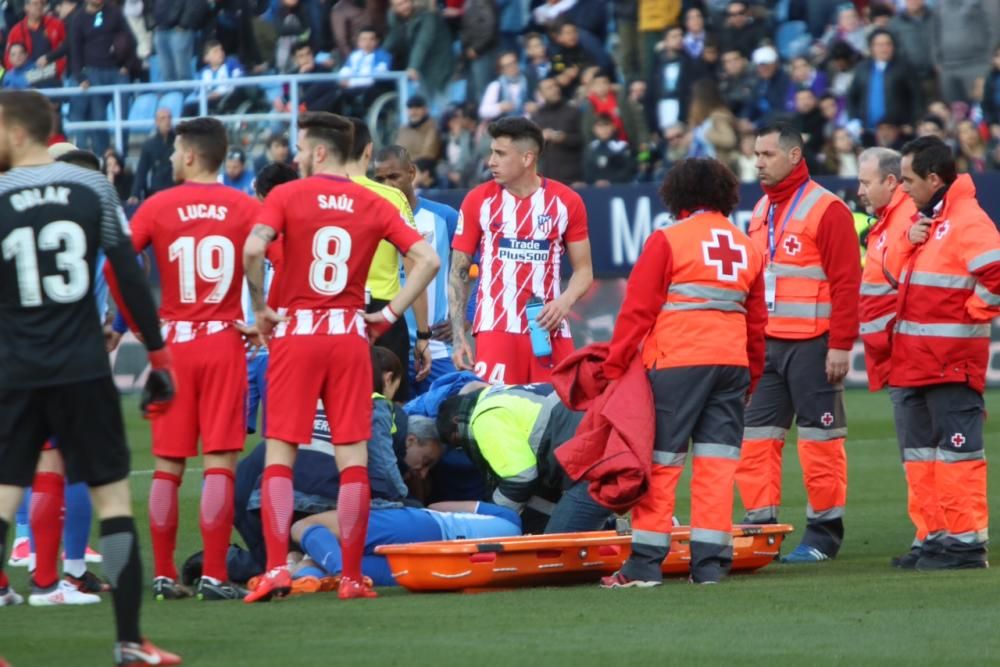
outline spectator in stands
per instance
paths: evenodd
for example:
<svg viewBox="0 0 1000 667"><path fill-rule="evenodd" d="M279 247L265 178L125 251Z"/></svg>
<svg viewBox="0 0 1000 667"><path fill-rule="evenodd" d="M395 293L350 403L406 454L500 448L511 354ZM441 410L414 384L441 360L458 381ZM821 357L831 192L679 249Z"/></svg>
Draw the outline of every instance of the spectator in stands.
<svg viewBox="0 0 1000 667"><path fill-rule="evenodd" d="M660 160L653 175L653 182L661 182L664 175L675 163L687 157L689 151L691 135L687 130L687 126L681 121L663 130L664 143L660 148Z"/></svg>
<svg viewBox="0 0 1000 667"><path fill-rule="evenodd" d="M652 104L646 105L650 126L662 130L686 118L688 101L693 83L704 75L699 63L685 52L683 46L683 31L678 25L667 28L651 77L649 93Z"/></svg>
<svg viewBox="0 0 1000 667"><path fill-rule="evenodd" d="M424 190L436 188L437 184L435 178L435 171L436 161L428 158L423 158L413 161L417 171L414 181L414 188L418 195Z"/></svg>
<svg viewBox="0 0 1000 667"><path fill-rule="evenodd" d="M820 108L817 96L811 88L801 88L796 91L794 101L795 106L793 124L803 137L804 145L804 153L809 169L821 174L817 159L822 150L826 140L825 132L826 120Z"/></svg>
<svg viewBox="0 0 1000 667"><path fill-rule="evenodd" d="M437 127L429 112L427 101L424 97L418 95L410 98L407 103L407 124L399 129L394 143L405 147L414 160L427 159L436 161L439 157L441 152L441 138Z"/></svg>
<svg viewBox="0 0 1000 667"><path fill-rule="evenodd" d="M888 29L895 37L901 56L905 57L916 77L923 87L923 97L930 98L937 96L937 75L931 47L933 18L931 9L926 6L925 0L906 0L903 10L890 21Z"/></svg>
<svg viewBox="0 0 1000 667"><path fill-rule="evenodd" d="M339 72L341 76L350 76L350 79L341 79L339 85L343 89L339 106L343 113L353 112L355 104L360 103L366 110L379 94L387 88L385 83L372 78L372 74L388 72L391 68L391 57L388 52L379 47L379 36L372 27L363 27L358 32L356 43L357 48L350 53Z"/></svg>
<svg viewBox="0 0 1000 667"><path fill-rule="evenodd" d="M498 22L498 10L495 0L464 0L462 15L460 20L459 39L464 57L467 84L466 99L475 100L481 98L486 87L495 74L497 51L499 45Z"/></svg>
<svg viewBox="0 0 1000 667"><path fill-rule="evenodd" d="M361 0L338 0L333 6L330 13L331 28L337 50L341 61L346 61L356 45L362 29L368 28L375 30L374 25L366 22L366 16L363 7L365 3Z"/></svg>
<svg viewBox="0 0 1000 667"><path fill-rule="evenodd" d="M236 147L232 147L227 154L223 172L220 179L223 184L253 196L254 192L254 173L246 167L247 158L243 149Z"/></svg>
<svg viewBox="0 0 1000 667"><path fill-rule="evenodd" d="M939 117L933 114L927 114L919 122L916 133L917 137L932 136L946 142L948 137L945 129L945 125Z"/></svg>
<svg viewBox="0 0 1000 667"><path fill-rule="evenodd" d="M841 5L837 11L836 21L835 25L829 27L825 34L818 41L828 52L834 43L841 42L847 44L856 52L860 54L868 54L868 45L865 27L855 6L849 2Z"/></svg>
<svg viewBox="0 0 1000 667"><path fill-rule="evenodd" d="M115 189L121 201L127 200L133 190L134 184L134 179L132 173L127 167L119 154L113 149L108 148L103 157L102 170L110 183Z"/></svg>
<svg viewBox="0 0 1000 667"><path fill-rule="evenodd" d="M154 46L159 58L161 76L164 81L190 80L194 78L193 61L195 54L195 41L196 33L208 19L208 2L204 0L153 0Z"/></svg>
<svg viewBox="0 0 1000 667"><path fill-rule="evenodd" d="M719 79L720 87L720 93L732 112L739 117L749 117L754 91L755 79L747 58L738 49L732 49L722 53L722 67Z"/></svg>
<svg viewBox="0 0 1000 667"><path fill-rule="evenodd" d="M451 46L453 40L444 19L435 11L428 9L416 9L413 0L392 0L388 23L389 28L383 47L393 55L395 68L406 70L409 79L417 84L422 92L432 103L437 102L443 97L454 69L454 56Z"/></svg>
<svg viewBox="0 0 1000 667"><path fill-rule="evenodd" d="M340 88L336 82L320 80L299 85L299 96L300 110L313 111L332 111L338 102L340 95ZM317 62L312 48L308 42L304 41L297 44L294 48L294 60L295 64L294 73L303 74L313 74L330 73L330 68ZM288 97L276 99L273 103L274 110L281 112L291 112L291 102Z"/></svg>
<svg viewBox="0 0 1000 667"><path fill-rule="evenodd" d="M823 133L824 141L829 141L832 137L834 130L841 128L846 126L849 120L845 111L834 96L828 93L819 99L819 107L825 121Z"/></svg>
<svg viewBox="0 0 1000 667"><path fill-rule="evenodd" d="M796 112L796 99L798 91L804 88L811 90L817 99L826 93L828 89L828 82L826 74L817 70L808 59L801 55L792 59L790 67L790 75L791 83L789 87L786 105L786 110Z"/></svg>
<svg viewBox="0 0 1000 667"><path fill-rule="evenodd" d="M684 14L684 30L683 47L685 52L694 59L700 59L705 49L707 34L704 15L699 7L690 7Z"/></svg>
<svg viewBox="0 0 1000 667"><path fill-rule="evenodd" d="M526 63L526 70L525 74L529 90L528 99L533 99L536 94L538 83L543 79L549 76L552 70L552 64L549 58L544 38L539 33L530 33L525 37L524 44Z"/></svg>
<svg viewBox="0 0 1000 667"><path fill-rule="evenodd" d="M128 83L128 67L134 57L135 46L134 39L121 11L116 4L98 0L87 0L84 9L74 15L68 39L72 53L70 61L74 76L81 88ZM81 105L75 110L78 115L73 118L74 110L71 105L71 121L107 121L107 105L111 100L111 94L88 94L82 96ZM108 146L110 134L105 130L84 132L84 141L76 141L77 146L101 155Z"/></svg>
<svg viewBox="0 0 1000 667"><path fill-rule="evenodd" d="M297 66L296 55L297 51L302 44L309 44L314 53L317 37L310 28L310 20L308 8L305 3L295 0L279 0L274 16L274 22L277 27L277 40L275 48L275 63L279 72L294 71Z"/></svg>
<svg viewBox="0 0 1000 667"><path fill-rule="evenodd" d="M613 86L609 75L599 71L591 81L588 87L588 94L580 106L584 133L584 142L589 143L593 138L591 132L596 123L597 117L604 115L610 117L615 125L615 139L627 142L634 151L640 145L640 125L644 122L642 109L637 109L620 98Z"/></svg>
<svg viewBox="0 0 1000 667"><path fill-rule="evenodd" d="M552 41L550 52L552 67L552 74L556 76L566 98L572 97L581 81L582 72L589 67L596 66L610 73L612 69L612 65L602 45L587 33L582 32L573 24L565 20L554 23L549 34Z"/></svg>
<svg viewBox="0 0 1000 667"><path fill-rule="evenodd" d="M887 120L884 120L876 125L874 135L874 146L888 148L899 151L906 142L904 134L900 126Z"/></svg>
<svg viewBox="0 0 1000 667"><path fill-rule="evenodd" d="M720 49L723 53L733 50L738 50L748 58L760 44L766 33L766 27L751 16L748 2L734 1L727 4L725 21L719 35Z"/></svg>
<svg viewBox="0 0 1000 667"><path fill-rule="evenodd" d="M833 45L827 60L827 71L830 83L829 90L839 101L843 101L847 96L854 78L856 65L860 56L846 43L839 42Z"/></svg>
<svg viewBox="0 0 1000 667"><path fill-rule="evenodd" d="M633 80L640 76L640 66L638 34L638 10L637 3L633 0L614 0L613 5L614 20L617 27L618 45L616 56L617 62L626 80Z"/></svg>
<svg viewBox="0 0 1000 667"><path fill-rule="evenodd" d="M530 100L530 94L528 80L522 72L516 51L503 51L497 60L498 78L490 83L486 88L478 108L479 117L485 121L492 121L502 116L509 115L524 115L524 104ZM468 99L479 99L474 97Z"/></svg>
<svg viewBox="0 0 1000 667"><path fill-rule="evenodd" d="M270 164L277 163L287 165L292 164L288 138L284 134L275 133L270 136L268 140L265 152L258 159L255 163L254 173L258 173L262 169Z"/></svg>
<svg viewBox="0 0 1000 667"><path fill-rule="evenodd" d="M776 114L784 112L790 82L788 77L780 65L777 51L771 46L764 46L756 49L753 53L752 59L756 72L752 102L747 118L757 124L767 123Z"/></svg>
<svg viewBox="0 0 1000 667"><path fill-rule="evenodd" d="M544 102L532 116L532 120L542 128L545 146L541 156L541 166L540 171L543 175L567 184L578 183L583 180L583 142L580 110L569 104L564 97L561 85L556 78L550 77L540 82L538 89Z"/></svg>
<svg viewBox="0 0 1000 667"><path fill-rule="evenodd" d="M3 74L2 85L4 89L20 90L25 89L30 87L28 76L33 67L29 64L26 48L21 44L16 44L7 49L7 59L9 63L6 70Z"/></svg>
<svg viewBox="0 0 1000 667"><path fill-rule="evenodd" d="M60 0L56 5L57 16L64 24L66 36L59 45L54 45L49 53L40 56L36 62L39 67L45 67L54 62L58 64L63 59L63 76L70 79L66 84L75 85L76 81L72 80L72 74L75 70L72 60L72 53L69 40L69 33L79 9L79 3L75 0ZM82 96L70 97L71 116L73 116L72 108L79 105Z"/></svg>
<svg viewBox="0 0 1000 667"><path fill-rule="evenodd" d="M143 144L136 171L132 193L127 202L131 205L137 205L143 200L158 192L174 185L173 172L170 157L173 151L175 135L172 124L172 115L170 109L160 108L155 113L155 133Z"/></svg>
<svg viewBox="0 0 1000 667"><path fill-rule="evenodd" d="M739 155L737 156L735 172L741 183L756 183L758 179L758 174L756 166L757 159L754 151L756 137L754 132L745 132L741 134Z"/></svg>
<svg viewBox="0 0 1000 667"><path fill-rule="evenodd" d="M151 13L147 9L151 0L124 0L122 7L126 21L136 40L136 56L141 61L146 63L153 52L153 34L151 30Z"/></svg>
<svg viewBox="0 0 1000 667"><path fill-rule="evenodd" d="M24 6L25 18L12 27L8 36L4 63L4 67L10 70L18 67L12 62L11 51L15 45L20 45L25 51L26 64L30 66L28 72L35 71L26 77L29 85L39 88L60 86L66 63L64 59L49 61L48 57L66 41L66 26L60 19L47 13L45 0L27 0Z"/></svg>
<svg viewBox="0 0 1000 667"><path fill-rule="evenodd" d="M912 125L915 116L922 105L919 88L912 72L904 61L896 56L895 43L891 33L877 28L869 37L870 58L863 61L857 66L847 98L849 116L853 119L859 119L865 129L874 129L879 122L886 121L899 126Z"/></svg>
<svg viewBox="0 0 1000 667"><path fill-rule="evenodd" d="M205 66L200 71L198 76L199 80L214 82L219 84L207 89L208 114L213 115L231 112L244 96L241 90L225 82L244 76L240 62L234 57L227 56L222 44L216 40L208 40L203 47L203 59ZM184 116L201 116L199 104L199 91L193 91L187 98L184 110Z"/></svg>
<svg viewBox="0 0 1000 667"><path fill-rule="evenodd" d="M723 101L714 80L705 78L698 81L693 85L687 125L691 128L691 144L689 150L689 157L712 157L731 167L735 164L739 138L736 126L736 118Z"/></svg>
<svg viewBox="0 0 1000 667"><path fill-rule="evenodd" d="M972 173L976 174L985 172L989 167L989 153L985 142L976 124L969 119L958 122L957 129L958 149L956 159L957 170L961 173Z"/></svg>
<svg viewBox="0 0 1000 667"><path fill-rule="evenodd" d="M613 183L628 183L634 179L637 165L628 143L618 138L619 131L614 118L607 114L598 114L591 127L591 133L594 138L587 147L585 155L584 178L588 184L605 187Z"/></svg>
<svg viewBox="0 0 1000 667"><path fill-rule="evenodd" d="M966 101L970 99L974 81L988 71L992 48L995 46L993 34L1000 23L1000 7L993 1L988 9L984 0L937 0L933 17L931 46L933 60L939 68L941 91L945 102Z"/></svg>
<svg viewBox="0 0 1000 667"><path fill-rule="evenodd" d="M845 129L836 129L832 138L824 150L826 173L843 178L856 178L858 171L858 151L856 143L851 134Z"/></svg>
<svg viewBox="0 0 1000 667"><path fill-rule="evenodd" d="M439 166L439 179L447 188L467 189L478 183L477 176L480 160L476 146L475 138L467 123L465 112L460 108L450 111L444 118L445 135L443 139L442 161Z"/></svg>
<svg viewBox="0 0 1000 667"><path fill-rule="evenodd" d="M657 64L656 51L658 45L662 39L664 32L668 27L678 24L683 3L679 0L638 0L638 19L639 53L642 79L649 80Z"/></svg>
<svg viewBox="0 0 1000 667"><path fill-rule="evenodd" d="M990 133L994 140L1000 141L1000 44L993 49L992 60L992 67L984 79L983 92L981 105L984 121L990 129Z"/></svg>

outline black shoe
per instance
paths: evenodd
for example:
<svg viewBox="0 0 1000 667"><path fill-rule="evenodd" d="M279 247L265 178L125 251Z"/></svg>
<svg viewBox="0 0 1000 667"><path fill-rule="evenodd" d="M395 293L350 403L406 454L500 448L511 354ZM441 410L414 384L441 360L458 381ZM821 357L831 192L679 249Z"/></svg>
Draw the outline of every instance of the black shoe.
<svg viewBox="0 0 1000 667"><path fill-rule="evenodd" d="M154 598L159 601L168 600L177 600L194 596L194 591L190 588L181 584L170 578L166 577L158 577L154 579L153 586Z"/></svg>
<svg viewBox="0 0 1000 667"><path fill-rule="evenodd" d="M202 600L212 601L219 600L241 600L248 594L248 590L230 582L216 582L208 577L202 577L199 581L197 589L197 599Z"/></svg>
<svg viewBox="0 0 1000 667"><path fill-rule="evenodd" d="M181 580L184 585L195 587L202 574L203 558L203 551L198 551L190 556L183 564L181 570Z"/></svg>
<svg viewBox="0 0 1000 667"><path fill-rule="evenodd" d="M891 565L896 568L906 570L914 570L919 560L923 554L923 550L918 546L913 546L908 553L891 558Z"/></svg>
<svg viewBox="0 0 1000 667"><path fill-rule="evenodd" d="M105 582L93 573L88 570L80 577L75 577L69 574L64 574L64 579L69 582L82 592L87 593L103 593L111 591L111 587L109 583Z"/></svg>
<svg viewBox="0 0 1000 667"><path fill-rule="evenodd" d="M930 553L924 552L914 566L916 570L921 571L955 570L960 569L983 569L989 567L986 549L982 548L969 550L946 549Z"/></svg>

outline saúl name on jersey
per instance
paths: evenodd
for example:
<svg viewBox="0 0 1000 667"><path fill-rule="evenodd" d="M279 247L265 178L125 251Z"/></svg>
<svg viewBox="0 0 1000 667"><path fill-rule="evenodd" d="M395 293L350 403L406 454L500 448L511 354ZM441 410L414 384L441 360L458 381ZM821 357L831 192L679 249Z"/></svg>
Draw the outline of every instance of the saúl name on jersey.
<svg viewBox="0 0 1000 667"><path fill-rule="evenodd" d="M177 210L179 218L182 222L188 222L193 220L206 219L212 219L221 221L225 220L229 209L225 206L221 206L205 204L190 204L183 207L178 207Z"/></svg>
<svg viewBox="0 0 1000 667"><path fill-rule="evenodd" d="M321 210L337 210L349 213L354 213L354 199L340 193L340 195L318 195L318 204Z"/></svg>
<svg viewBox="0 0 1000 667"><path fill-rule="evenodd" d="M543 263L548 261L550 252L550 241L543 239L539 240L529 239L513 239L505 238L499 240L497 255L500 260L506 260L533 263Z"/></svg>
<svg viewBox="0 0 1000 667"><path fill-rule="evenodd" d="M54 204L69 205L68 199L70 192L70 188L59 186L46 186L43 190L39 188L32 188L20 191L11 195L11 205L16 211L21 212L34 207L47 204Z"/></svg>

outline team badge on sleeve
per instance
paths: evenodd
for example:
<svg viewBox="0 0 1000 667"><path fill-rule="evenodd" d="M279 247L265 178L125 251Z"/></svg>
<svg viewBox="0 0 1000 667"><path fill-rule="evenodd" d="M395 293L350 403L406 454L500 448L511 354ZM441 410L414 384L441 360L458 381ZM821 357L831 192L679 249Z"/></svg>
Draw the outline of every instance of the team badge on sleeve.
<svg viewBox="0 0 1000 667"><path fill-rule="evenodd" d="M455 235L462 235L464 228L464 216L462 212L460 212L458 218L456 228Z"/></svg>

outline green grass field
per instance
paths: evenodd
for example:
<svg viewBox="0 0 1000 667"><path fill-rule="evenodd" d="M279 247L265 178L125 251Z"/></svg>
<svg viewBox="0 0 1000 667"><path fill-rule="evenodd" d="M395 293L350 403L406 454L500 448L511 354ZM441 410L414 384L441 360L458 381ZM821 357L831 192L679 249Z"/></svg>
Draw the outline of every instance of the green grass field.
<svg viewBox="0 0 1000 667"><path fill-rule="evenodd" d="M146 602L143 609L143 631L161 645L182 654L186 665L511 665L607 665L672 664L687 660L697 664L878 664L883 665L1000 664L1000 569L932 574L898 572L888 565L889 558L906 550L913 533L905 513L905 491L892 428L888 397L855 391L848 392L850 479L845 546L838 560L809 567L772 565L754 575L734 576L718 587L695 587L680 579L651 590L602 591L593 586L539 589L476 595L418 595L384 589L380 600L341 603L329 593L252 606L240 603ZM0 653L16 667L110 665L111 607L108 601L90 608L7 608L0 610ZM149 434L131 398L127 403L129 435L135 453L133 487L144 547L148 547L145 504L150 482ZM200 548L197 521L198 473L191 472L183 484L178 560ZM789 450L785 470L785 522L804 524L804 497L797 457ZM25 570L11 571L17 590L27 591ZM682 482L679 516L687 517L686 482ZM1000 435L1000 425L994 420L987 425L988 436ZM1000 483L1000 473L993 467L990 484ZM1000 511L1000 499L994 492L991 510ZM994 392L986 401L992 405L1000 395ZM795 533L785 551L799 542ZM148 575L149 549L143 550Z"/></svg>

